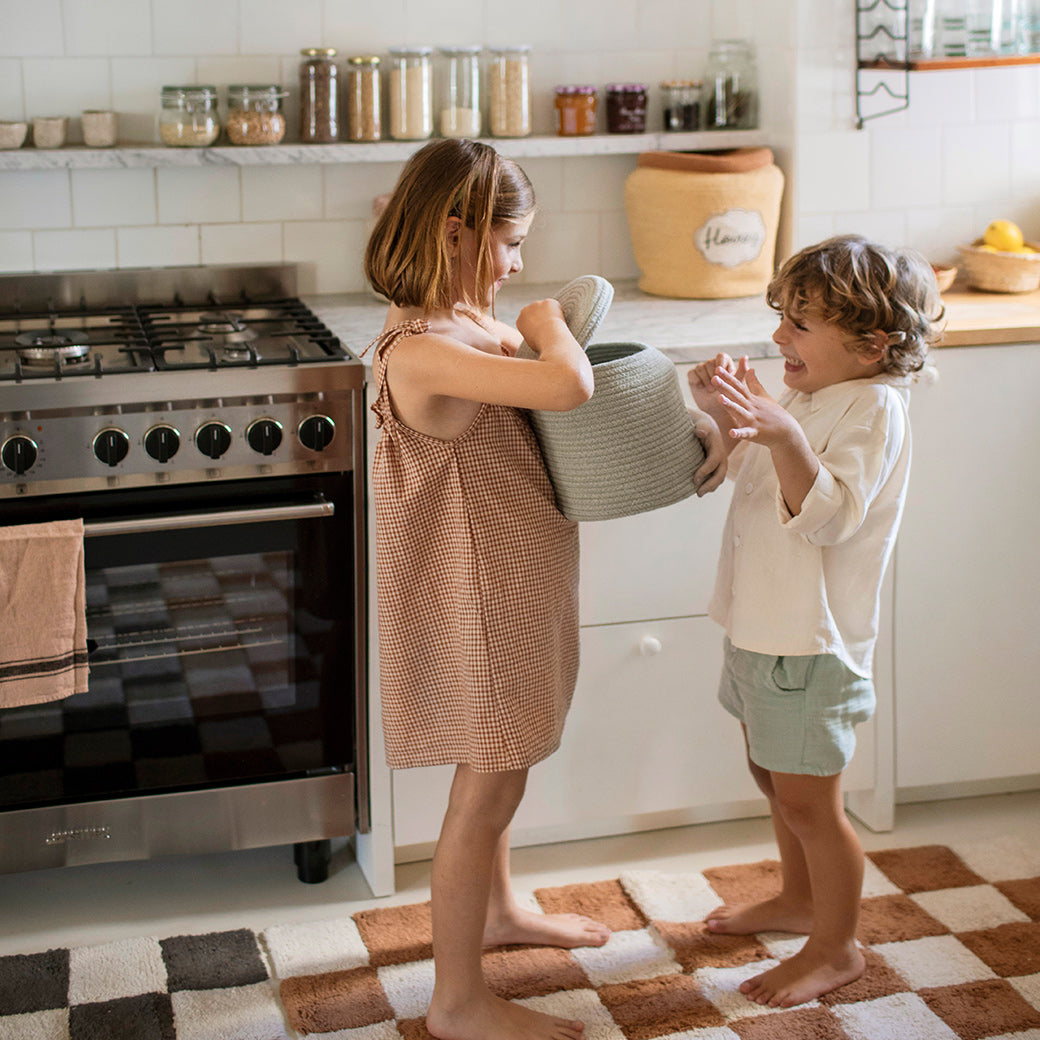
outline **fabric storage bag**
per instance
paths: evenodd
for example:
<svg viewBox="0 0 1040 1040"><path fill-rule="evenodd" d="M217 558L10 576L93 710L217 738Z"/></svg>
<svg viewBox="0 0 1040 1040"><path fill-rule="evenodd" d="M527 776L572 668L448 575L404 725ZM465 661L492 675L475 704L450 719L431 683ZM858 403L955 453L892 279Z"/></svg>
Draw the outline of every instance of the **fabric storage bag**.
<svg viewBox="0 0 1040 1040"><path fill-rule="evenodd" d="M784 180L769 148L747 148L712 154L665 152L643 152L625 184L625 205L635 259L642 273L637 285L646 293L669 297L707 299L753 296L764 291L773 273L775 246Z"/></svg>
<svg viewBox="0 0 1040 1040"><path fill-rule="evenodd" d="M693 475L706 456L694 429L694 420L684 403L675 366L661 351L640 343L595 343L586 349L593 368L595 388L592 398L568 412L536 411L528 412L556 495L558 508L569 519L577 521L609 520L671 505L696 493Z"/></svg>

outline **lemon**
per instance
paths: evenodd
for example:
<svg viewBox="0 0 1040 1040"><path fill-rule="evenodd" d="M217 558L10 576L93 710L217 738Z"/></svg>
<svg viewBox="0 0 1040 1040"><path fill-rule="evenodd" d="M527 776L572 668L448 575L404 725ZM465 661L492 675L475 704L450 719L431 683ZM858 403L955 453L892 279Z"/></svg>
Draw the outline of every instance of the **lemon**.
<svg viewBox="0 0 1040 1040"><path fill-rule="evenodd" d="M1023 233L1017 225L1008 220L994 220L987 227L983 235L983 242L998 251L1006 251L1011 252L1020 250L1024 242Z"/></svg>

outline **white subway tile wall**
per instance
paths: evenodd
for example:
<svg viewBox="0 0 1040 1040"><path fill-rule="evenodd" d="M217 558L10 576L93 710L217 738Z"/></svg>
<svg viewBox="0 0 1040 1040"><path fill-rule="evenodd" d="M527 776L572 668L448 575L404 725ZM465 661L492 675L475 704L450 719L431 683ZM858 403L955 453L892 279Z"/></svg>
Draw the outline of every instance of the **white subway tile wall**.
<svg viewBox="0 0 1040 1040"><path fill-rule="evenodd" d="M662 78L702 74L712 37L747 36L757 43L762 90L763 126L788 179L780 247L782 255L833 232L858 231L920 249L935 260L950 259L996 215L1015 219L1033 239L1040 236L1040 67L911 73L909 110L870 121L856 131L852 0L613 0L526 0L519 29L515 7L490 0L387 0L371 6L324 0L177 0L0 0L0 119L70 115L69 143L82 141L78 115L86 107L118 110L122 143L156 142L160 86L180 83L272 82L294 90L301 46L336 46L342 55L386 52L391 45L531 44L534 133L553 132L552 85L561 82L647 81L651 86L650 128L660 126L658 83ZM374 196L393 187L400 163L345 166L228 167L53 171L0 171L0 271L230 262L241 259L300 262L302 288L309 292L362 291L361 259ZM540 210L521 279L552 282L586 270L619 279L638 275L628 236L622 189L634 156L599 158L537 158L523 162L539 194ZM298 133L295 95L286 105L289 140Z"/></svg>

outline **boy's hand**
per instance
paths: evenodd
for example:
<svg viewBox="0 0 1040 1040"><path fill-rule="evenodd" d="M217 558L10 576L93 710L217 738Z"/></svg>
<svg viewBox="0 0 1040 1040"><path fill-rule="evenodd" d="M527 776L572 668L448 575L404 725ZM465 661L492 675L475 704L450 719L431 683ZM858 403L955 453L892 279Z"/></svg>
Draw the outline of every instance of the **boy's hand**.
<svg viewBox="0 0 1040 1040"><path fill-rule="evenodd" d="M718 367L712 381L720 403L729 418L730 426L729 437L740 440L754 440L768 447L772 447L790 438L797 423L783 407L771 397L759 381L753 369L747 367L746 358L742 358L737 371L731 372L722 366ZM745 370L741 379L740 366Z"/></svg>
<svg viewBox="0 0 1040 1040"><path fill-rule="evenodd" d="M705 413L687 409L694 422L694 433L705 449L705 459L693 475L697 496L701 497L717 489L724 481L728 464L728 455L723 437L715 420Z"/></svg>

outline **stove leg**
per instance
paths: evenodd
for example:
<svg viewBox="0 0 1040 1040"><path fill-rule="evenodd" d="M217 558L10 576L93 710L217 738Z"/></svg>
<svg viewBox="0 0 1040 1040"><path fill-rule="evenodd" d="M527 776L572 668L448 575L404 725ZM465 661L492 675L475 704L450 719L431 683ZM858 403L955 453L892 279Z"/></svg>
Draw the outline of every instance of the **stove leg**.
<svg viewBox="0 0 1040 1040"><path fill-rule="evenodd" d="M324 882L328 878L331 855L331 839L320 840L298 843L294 844L294 858L297 869L298 878L301 882L313 884Z"/></svg>

